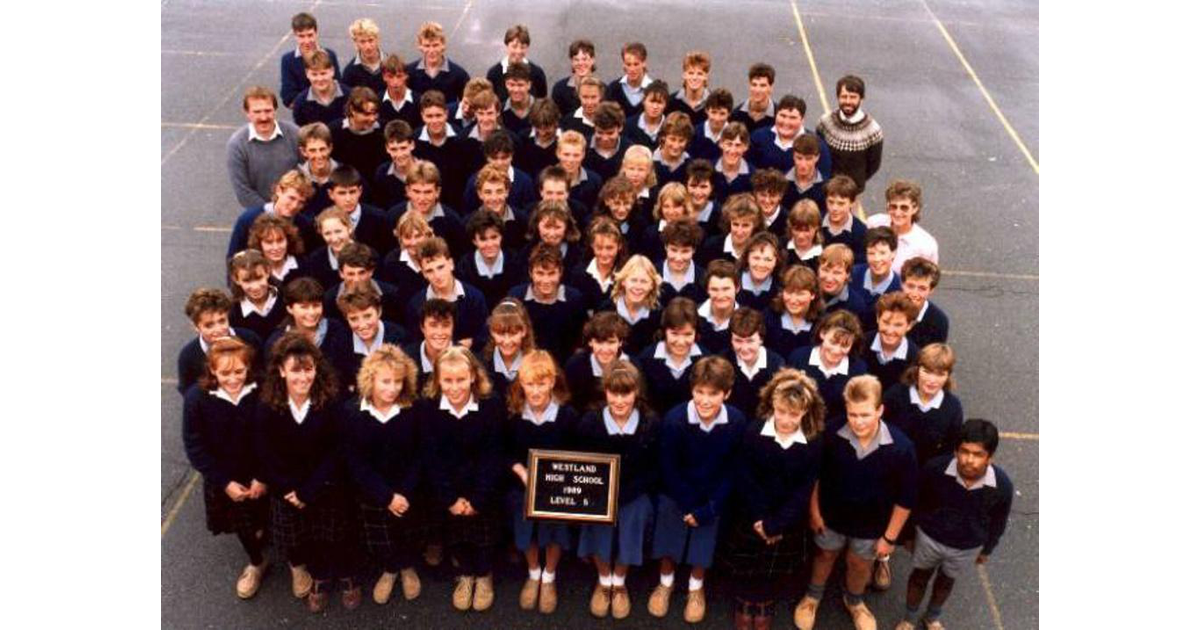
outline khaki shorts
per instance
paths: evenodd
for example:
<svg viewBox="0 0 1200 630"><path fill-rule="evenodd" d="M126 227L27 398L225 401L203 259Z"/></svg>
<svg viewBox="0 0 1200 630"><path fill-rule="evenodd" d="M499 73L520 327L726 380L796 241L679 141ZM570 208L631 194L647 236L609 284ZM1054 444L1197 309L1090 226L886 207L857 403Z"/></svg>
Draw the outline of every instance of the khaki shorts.
<svg viewBox="0 0 1200 630"><path fill-rule="evenodd" d="M868 560L876 559L875 545L878 539L869 539L849 537L832 529L827 526L823 531L815 536L816 545L825 551L839 551L849 545L851 553Z"/></svg>

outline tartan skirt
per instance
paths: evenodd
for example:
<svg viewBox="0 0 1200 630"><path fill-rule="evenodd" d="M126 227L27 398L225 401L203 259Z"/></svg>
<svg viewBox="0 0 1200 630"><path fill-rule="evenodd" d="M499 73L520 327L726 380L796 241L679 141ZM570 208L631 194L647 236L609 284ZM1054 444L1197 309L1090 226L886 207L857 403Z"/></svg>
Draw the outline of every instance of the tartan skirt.
<svg viewBox="0 0 1200 630"><path fill-rule="evenodd" d="M731 526L725 534L718 557L719 564L730 577L742 579L763 579L770 580L793 575L803 569L807 559L808 529L801 524L783 532L783 538L775 545L768 545L753 531L753 522L740 520Z"/></svg>
<svg viewBox="0 0 1200 630"><path fill-rule="evenodd" d="M266 529L268 522L268 501L263 498L236 502L229 498L224 489L204 481L204 498L207 529L215 535L229 533L252 535L257 531Z"/></svg>
<svg viewBox="0 0 1200 630"><path fill-rule="evenodd" d="M496 545L502 540L504 533L503 526L492 511L481 511L474 516L457 516L447 513L445 517L445 542L447 546L468 545L478 547L490 547Z"/></svg>
<svg viewBox="0 0 1200 630"><path fill-rule="evenodd" d="M329 496L308 505L301 511L280 497L271 496L271 531L274 543L281 549L294 549L313 544L334 544L343 542L351 538L352 517L350 508L342 497Z"/></svg>
<svg viewBox="0 0 1200 630"><path fill-rule="evenodd" d="M367 550L373 557L390 558L400 553L403 548L415 548L419 540L418 535L422 526L412 507L401 517L396 517L388 509L360 503L359 508L363 536Z"/></svg>

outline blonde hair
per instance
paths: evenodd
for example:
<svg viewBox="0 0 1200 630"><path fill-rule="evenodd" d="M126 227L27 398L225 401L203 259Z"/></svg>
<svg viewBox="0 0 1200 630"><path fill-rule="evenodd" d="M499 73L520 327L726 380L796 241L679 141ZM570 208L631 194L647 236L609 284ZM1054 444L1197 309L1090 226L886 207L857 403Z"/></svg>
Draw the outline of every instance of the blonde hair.
<svg viewBox="0 0 1200 630"><path fill-rule="evenodd" d="M437 39L445 41L445 35L443 27L440 23L432 21L428 21L421 24L417 32L417 40L419 44L421 40L432 39Z"/></svg>
<svg viewBox="0 0 1200 630"><path fill-rule="evenodd" d="M657 179L653 161L653 155L650 149L642 145L634 145L628 148L622 160L620 171L623 174L625 168L629 163L640 162L649 167L648 172L644 186L648 189L653 188L657 185Z"/></svg>
<svg viewBox="0 0 1200 630"><path fill-rule="evenodd" d="M915 363L907 368L901 377L901 382L908 385L917 385L918 373L920 368L935 372L945 372L948 377L943 389L951 392L955 386L953 371L956 361L956 355L954 351L947 343L932 343L922 348L918 354Z"/></svg>
<svg viewBox="0 0 1200 630"><path fill-rule="evenodd" d="M433 236L433 232L428 222L419 211L410 209L403 214L397 221L393 233L399 240L415 233L419 233L427 237Z"/></svg>
<svg viewBox="0 0 1200 630"><path fill-rule="evenodd" d="M526 403L524 390L520 383L525 380L534 381L544 378L550 378L554 381L551 397L555 403L560 405L570 400L570 394L564 372L549 352L540 349L532 351L525 355L518 370L518 377L510 386L508 401L508 410L515 415L521 414Z"/></svg>
<svg viewBox="0 0 1200 630"><path fill-rule="evenodd" d="M692 213L690 207L687 202L688 196L687 190L685 186L678 182L669 182L660 189L652 214L655 219L662 220L661 207L664 200L675 202L683 208L684 218L690 218Z"/></svg>
<svg viewBox="0 0 1200 630"><path fill-rule="evenodd" d="M364 359L356 377L357 389L362 399L370 402L374 392L374 379L381 370L390 369L396 374L402 385L396 402L402 409L412 406L418 396L417 383L417 367L414 361L396 345L386 343Z"/></svg>
<svg viewBox="0 0 1200 630"><path fill-rule="evenodd" d="M574 146L586 150L587 142L585 138L580 132L573 130L569 130L562 133L562 134L558 139L558 146Z"/></svg>
<svg viewBox="0 0 1200 630"><path fill-rule="evenodd" d="M369 18L360 18L352 22L349 27L348 31L352 39L358 37L372 37L378 39L380 35L380 28L374 21Z"/></svg>
<svg viewBox="0 0 1200 630"><path fill-rule="evenodd" d="M344 224L347 228L352 230L353 226L348 214L340 208L335 206L330 206L324 210L317 216L316 223L316 227L319 233L323 223L330 219L335 219Z"/></svg>
<svg viewBox="0 0 1200 630"><path fill-rule="evenodd" d="M812 377L795 368L784 368L779 370L761 390L758 408L758 417L771 418L777 406L790 411L798 411L802 413L801 430L807 440L812 440L823 431L826 409L818 387Z"/></svg>
<svg viewBox="0 0 1200 630"><path fill-rule="evenodd" d="M646 308L653 310L657 308L661 290L662 278L651 261L645 255L637 254L629 258L619 271L615 272L611 294L614 305L624 294L624 282L634 273L640 270L650 278L652 286L647 296Z"/></svg>
<svg viewBox="0 0 1200 630"><path fill-rule="evenodd" d="M847 382L843 394L844 399L847 405L852 403L857 404L871 401L877 409L882 403L882 386L878 378L869 374L862 374L852 378Z"/></svg>
<svg viewBox="0 0 1200 630"><path fill-rule="evenodd" d="M483 398L489 396L492 391L492 383L485 369L475 355L465 348L459 345L452 345L442 352L434 362L434 369L424 388L424 396L429 399L439 398L442 394L439 381L443 366L448 363L466 364L472 376L471 393L477 398Z"/></svg>

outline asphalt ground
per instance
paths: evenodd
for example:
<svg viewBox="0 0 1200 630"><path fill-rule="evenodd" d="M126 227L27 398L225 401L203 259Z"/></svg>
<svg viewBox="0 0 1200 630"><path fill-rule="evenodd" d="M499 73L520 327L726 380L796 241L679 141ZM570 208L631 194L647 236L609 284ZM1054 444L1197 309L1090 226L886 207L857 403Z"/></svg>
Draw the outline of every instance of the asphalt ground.
<svg viewBox="0 0 1200 630"><path fill-rule="evenodd" d="M344 28L356 17L372 17L383 29L383 48L415 58L414 31L422 20L439 20L449 32L449 55L475 76L499 59L503 29L516 22L528 24L534 37L530 55L553 80L567 74L566 46L574 38L588 36L598 45L600 73L608 80L618 76L620 43L636 39L649 45L651 75L679 85L679 61L690 48L708 49L715 61L709 85L730 87L739 101L745 97L745 69L756 60L771 63L777 69L776 96L792 91L808 101L810 128L824 109L816 75L831 106L835 79L850 71L867 79L866 109L881 122L885 136L884 166L869 184L863 203L868 213L881 212L886 181L899 177L915 179L924 186L923 226L939 239L944 277L933 298L951 316L951 342L960 357L955 378L968 415L993 419L1005 434L996 460L1011 475L1018 491L1007 533L987 566L958 584L942 618L949 628L1036 628L1038 624L1039 562L1038 258L1039 16L1037 2L945 1L809 2L525 2L520 10L501 2L342 3L338 2L168 2L161 7L162 302L161 621L166 627L371 626L406 624L416 627L610 627L614 621L595 621L585 612L592 581L585 566L569 561L561 569L559 610L552 618L523 613L515 605L521 569L502 562L496 607L485 615L458 616L449 606L450 576L444 569L426 573L421 599L380 607L368 602L352 614L336 608L316 618L289 596L286 566L277 562L256 599L244 603L233 597L232 584L245 559L233 537L213 537L205 530L202 497L179 440L181 400L174 387L176 352L193 334L181 308L187 293L199 286L220 286L229 227L239 211L224 170L224 144L235 127L244 125L239 96L248 84L279 85L279 55L292 48L288 21L295 12L312 11L322 25L321 41L349 61L354 49ZM882 627L892 627L902 614L908 555L900 551L894 558L897 586L867 598ZM634 614L619 625L631 627L683 626L679 592L668 621L655 620L644 611L654 569L645 566L633 579ZM706 627L727 627L731 614L719 578L712 578ZM849 617L827 598L819 614L819 628L851 628ZM790 627L790 608L781 606L775 628Z"/></svg>

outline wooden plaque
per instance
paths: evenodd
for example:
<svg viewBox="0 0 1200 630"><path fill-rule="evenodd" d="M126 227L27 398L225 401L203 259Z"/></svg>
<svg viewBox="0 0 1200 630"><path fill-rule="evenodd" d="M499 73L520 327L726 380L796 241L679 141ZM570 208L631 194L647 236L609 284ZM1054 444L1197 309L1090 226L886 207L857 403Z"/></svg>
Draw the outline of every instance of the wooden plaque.
<svg viewBox="0 0 1200 630"><path fill-rule="evenodd" d="M530 449L528 461L528 484L526 489L525 518L606 524L615 524L618 504L620 455L614 455L568 451Z"/></svg>

